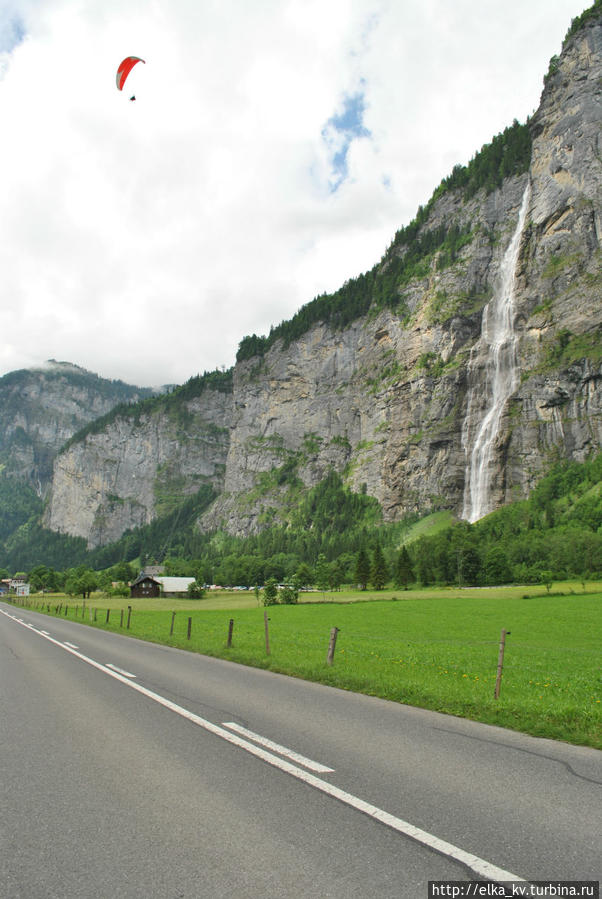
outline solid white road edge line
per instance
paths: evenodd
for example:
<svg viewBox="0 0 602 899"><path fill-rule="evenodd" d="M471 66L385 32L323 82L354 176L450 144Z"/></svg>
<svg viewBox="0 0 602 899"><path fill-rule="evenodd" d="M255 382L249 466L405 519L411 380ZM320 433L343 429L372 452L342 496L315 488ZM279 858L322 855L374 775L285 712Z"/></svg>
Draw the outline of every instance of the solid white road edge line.
<svg viewBox="0 0 602 899"><path fill-rule="evenodd" d="M335 769L326 766L309 759L298 753L266 738L233 722L222 722L223 726L228 728L253 741L292 760L305 767L318 773L332 773Z"/></svg>
<svg viewBox="0 0 602 899"><path fill-rule="evenodd" d="M79 646L76 645L66 641L65 640L64 645L72 649L79 649ZM44 631L39 631L45 635L49 636L48 632Z"/></svg>
<svg viewBox="0 0 602 899"><path fill-rule="evenodd" d="M501 883L506 881L527 882L523 879L490 863L400 819L305 771L195 714L101 664L38 630L30 625L1 609L1 613L67 652L209 732L229 742L324 793L363 813L396 831L454 860L468 868L478 876L490 881Z"/></svg>

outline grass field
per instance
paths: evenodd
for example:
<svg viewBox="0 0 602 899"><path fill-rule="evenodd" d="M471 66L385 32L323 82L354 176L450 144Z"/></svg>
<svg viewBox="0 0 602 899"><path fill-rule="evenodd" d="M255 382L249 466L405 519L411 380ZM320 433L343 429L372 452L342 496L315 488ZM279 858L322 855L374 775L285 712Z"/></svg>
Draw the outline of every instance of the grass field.
<svg viewBox="0 0 602 899"><path fill-rule="evenodd" d="M82 602L64 597L44 598L44 611L75 619L94 626L335 686L555 739L602 748L601 709L602 584L571 584L556 584L550 595L541 595L541 587L526 588L454 589L377 593L303 594L304 602L291 606L260 607L254 593L219 593L202 600L120 600L97 597L88 602L82 619ZM501 628L508 630L500 697L493 699ZM325 662L332 627L339 628L333 665ZM268 611L270 654L266 653L264 614ZM230 618L234 621L232 648L226 646ZM43 600L32 595L27 602L32 609ZM128 606L132 606L128 631ZM173 611L174 630L170 637Z"/></svg>

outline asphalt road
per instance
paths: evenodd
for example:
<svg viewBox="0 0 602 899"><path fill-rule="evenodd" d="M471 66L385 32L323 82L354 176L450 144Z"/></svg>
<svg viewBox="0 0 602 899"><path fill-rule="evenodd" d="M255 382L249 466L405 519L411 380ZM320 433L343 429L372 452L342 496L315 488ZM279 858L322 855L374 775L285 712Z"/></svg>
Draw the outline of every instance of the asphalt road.
<svg viewBox="0 0 602 899"><path fill-rule="evenodd" d="M428 881L579 881L600 879L602 823L602 752L544 740L147 643L0 604L0 899L151 899L331 897L387 897L428 899Z"/></svg>

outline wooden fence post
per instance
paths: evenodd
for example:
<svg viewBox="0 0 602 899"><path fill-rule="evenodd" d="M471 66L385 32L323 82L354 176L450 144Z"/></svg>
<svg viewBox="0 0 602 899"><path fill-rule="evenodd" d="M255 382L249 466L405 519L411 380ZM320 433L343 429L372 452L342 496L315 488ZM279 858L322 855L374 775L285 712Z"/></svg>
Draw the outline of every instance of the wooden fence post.
<svg viewBox="0 0 602 899"><path fill-rule="evenodd" d="M497 673L494 693L494 697L496 700L499 698L501 683L503 669L505 645L505 639L507 634L511 633L502 628L501 633L498 658Z"/></svg>
<svg viewBox="0 0 602 899"><path fill-rule="evenodd" d="M229 624L227 643L227 648L231 648L232 644L232 640L234 621L233 619L230 619Z"/></svg>
<svg viewBox="0 0 602 899"><path fill-rule="evenodd" d="M132 607L128 605L127 629L130 629L131 615L132 611Z"/></svg>
<svg viewBox="0 0 602 899"><path fill-rule="evenodd" d="M170 636L173 636L174 625L176 613L177 612L173 611L172 614L170 632Z"/></svg>
<svg viewBox="0 0 602 899"><path fill-rule="evenodd" d="M327 657L326 661L328 665L332 665L333 661L336 644L337 637L339 630L336 626L331 629L330 635Z"/></svg>
<svg viewBox="0 0 602 899"><path fill-rule="evenodd" d="M192 617L188 618L187 638L189 641L191 638L192 618Z"/></svg>
<svg viewBox="0 0 602 899"><path fill-rule="evenodd" d="M106 622L108 625L109 621L110 613L110 609L107 609L106 616Z"/></svg>
<svg viewBox="0 0 602 899"><path fill-rule="evenodd" d="M266 654L270 656L269 628L269 623L268 613L264 611L265 642L266 646Z"/></svg>

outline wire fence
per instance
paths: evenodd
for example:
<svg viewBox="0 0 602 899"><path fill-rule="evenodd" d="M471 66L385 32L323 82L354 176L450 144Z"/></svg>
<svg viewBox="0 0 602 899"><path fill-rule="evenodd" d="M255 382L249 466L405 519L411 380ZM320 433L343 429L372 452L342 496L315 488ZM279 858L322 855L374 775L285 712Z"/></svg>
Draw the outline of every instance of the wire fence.
<svg viewBox="0 0 602 899"><path fill-rule="evenodd" d="M416 636L400 631L383 633L363 628L323 626L322 621L257 609L240 612L186 611L150 611L131 608L102 608L97 604L41 601L33 598L8 598L15 606L129 635L203 653L320 679L327 668L331 671L326 680L348 682L366 691L403 699L409 685L422 685L422 690L458 701L485 702L502 697L515 702L556 703L556 709L580 707L600 714L600 652L586 645L524 641L513 638L511 631L492 634L491 638L451 635Z"/></svg>

